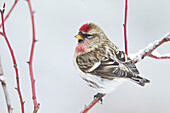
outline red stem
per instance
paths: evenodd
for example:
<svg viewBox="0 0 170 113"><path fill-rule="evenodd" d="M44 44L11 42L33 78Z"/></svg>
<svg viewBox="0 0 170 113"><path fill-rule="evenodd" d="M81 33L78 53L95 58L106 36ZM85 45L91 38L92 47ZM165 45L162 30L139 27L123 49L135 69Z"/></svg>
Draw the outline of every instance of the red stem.
<svg viewBox="0 0 170 113"><path fill-rule="evenodd" d="M13 10L19 0L15 0L14 4L13 5L8 13L5 18L4 21L5 22ZM1 22L0 29L2 25L2 24Z"/></svg>
<svg viewBox="0 0 170 113"><path fill-rule="evenodd" d="M2 10L1 12L0 10L1 14L2 24L3 35L7 44L8 47L10 51L11 56L13 60L14 67L16 74L17 89L19 95L21 107L22 113L24 113L24 103L22 97L22 95L20 90L20 86L19 77L17 65L15 57L12 49L10 44L6 35L4 24L4 15L3 17L4 10Z"/></svg>
<svg viewBox="0 0 170 113"><path fill-rule="evenodd" d="M35 27L34 20L34 16L31 5L30 0L26 0L28 1L29 10L31 15L32 26L32 30L33 36L32 35L33 40L32 41L32 45L30 54L30 58L28 63L29 63L30 78L31 79L32 93L32 97L34 105L34 112L36 113L37 112L39 108L39 104L37 102L36 95L35 86L35 82L33 74L33 70L32 66L33 58L34 51L36 39L35 38Z"/></svg>
<svg viewBox="0 0 170 113"><path fill-rule="evenodd" d="M85 109L80 113L87 113L96 103L100 101L100 98L95 98L89 105L85 107ZM103 97L107 94L103 94L102 97Z"/></svg>
<svg viewBox="0 0 170 113"><path fill-rule="evenodd" d="M3 33L1 31L0 34L1 35L3 36Z"/></svg>
<svg viewBox="0 0 170 113"><path fill-rule="evenodd" d="M170 59L170 56L164 56L160 57L150 54L149 57L157 59Z"/></svg>
<svg viewBox="0 0 170 113"><path fill-rule="evenodd" d="M127 0L125 0L125 17L123 27L124 25L124 33L125 47L125 51L126 55L128 55L127 44L127 28L126 30L127 26Z"/></svg>

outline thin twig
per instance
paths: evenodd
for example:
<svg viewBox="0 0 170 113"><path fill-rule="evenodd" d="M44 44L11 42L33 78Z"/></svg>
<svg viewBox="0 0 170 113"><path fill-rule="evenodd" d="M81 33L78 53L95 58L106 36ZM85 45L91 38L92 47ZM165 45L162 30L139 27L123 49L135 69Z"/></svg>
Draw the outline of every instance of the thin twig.
<svg viewBox="0 0 170 113"><path fill-rule="evenodd" d="M127 11L128 7L127 9L128 5L128 2L129 1L125 0L125 11L124 22L123 27L124 25L124 39L125 47L125 51L126 55L128 55L127 42Z"/></svg>
<svg viewBox="0 0 170 113"><path fill-rule="evenodd" d="M0 34L1 35L3 36L3 33L1 31Z"/></svg>
<svg viewBox="0 0 170 113"><path fill-rule="evenodd" d="M80 113L87 113L94 105L100 101L100 100L99 96L98 98L96 98L87 106L85 106L84 110ZM106 95L104 94L101 96L104 97Z"/></svg>
<svg viewBox="0 0 170 113"><path fill-rule="evenodd" d="M15 7L19 0L15 0L15 1L9 12L7 14L4 20L4 22L5 22ZM0 27L1 29L2 24L1 22Z"/></svg>
<svg viewBox="0 0 170 113"><path fill-rule="evenodd" d="M161 56L161 57L150 54L149 57L156 59L170 59L170 56Z"/></svg>
<svg viewBox="0 0 170 113"><path fill-rule="evenodd" d="M1 14L2 24L3 36L6 42L8 47L13 61L15 72L16 72L16 76L17 88L16 88L19 95L20 100L21 108L22 113L24 113L24 101L23 103L22 95L20 89L19 75L18 71L17 64L14 53L13 52L12 48L9 42L5 31L4 20L4 15L3 15L5 10L5 6L4 4L4 9L2 10L0 10Z"/></svg>
<svg viewBox="0 0 170 113"><path fill-rule="evenodd" d="M40 105L41 104L37 103L36 94L35 86L35 82L33 74L33 70L32 66L33 58L34 51L36 39L35 38L35 27L34 20L34 16L31 5L30 0L27 0L29 8L30 14L31 14L32 28L32 32L33 34L32 39L33 37L31 49L29 63L28 61L29 67L30 75L32 90L32 97L34 105L34 109L33 113L37 113Z"/></svg>

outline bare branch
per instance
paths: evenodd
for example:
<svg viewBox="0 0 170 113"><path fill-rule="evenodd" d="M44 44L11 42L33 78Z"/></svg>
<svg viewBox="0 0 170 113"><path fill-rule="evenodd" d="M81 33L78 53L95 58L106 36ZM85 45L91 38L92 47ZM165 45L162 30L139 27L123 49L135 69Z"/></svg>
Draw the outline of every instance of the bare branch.
<svg viewBox="0 0 170 113"><path fill-rule="evenodd" d="M160 57L150 54L152 55L148 55L152 58L157 59L170 59L170 56L164 56Z"/></svg>
<svg viewBox="0 0 170 113"><path fill-rule="evenodd" d="M1 35L3 36L3 33L1 31L0 34Z"/></svg>
<svg viewBox="0 0 170 113"><path fill-rule="evenodd" d="M7 14L4 20L4 22L5 22L15 7L19 0L15 0L15 1L9 12ZM0 25L0 29L2 26L2 22Z"/></svg>
<svg viewBox="0 0 170 113"><path fill-rule="evenodd" d="M127 14L128 2L129 1L125 0L125 10L124 23L123 25L124 29L124 39L125 43L124 41L125 45L125 51L126 55L128 55L127 42Z"/></svg>
<svg viewBox="0 0 170 113"><path fill-rule="evenodd" d="M30 0L27 0L29 8L30 14L31 14L32 28L32 32L33 34L32 39L33 37L31 49L29 63L28 61L29 67L30 75L32 90L32 97L34 105L34 109L33 113L37 113L40 105L41 104L37 103L36 94L35 86L35 82L33 74L33 70L32 66L33 58L34 51L36 39L35 38L35 31L34 16L34 11L33 13L31 5Z"/></svg>
<svg viewBox="0 0 170 113"><path fill-rule="evenodd" d="M24 103L22 97L22 95L20 89L19 75L18 71L17 64L14 53L10 44L7 37L5 30L4 19L4 15L5 7L3 7L3 10L0 10L2 23L3 36L6 42L8 47L13 61L14 67L16 74L17 89L17 90L20 100L21 107L22 113L24 113Z"/></svg>

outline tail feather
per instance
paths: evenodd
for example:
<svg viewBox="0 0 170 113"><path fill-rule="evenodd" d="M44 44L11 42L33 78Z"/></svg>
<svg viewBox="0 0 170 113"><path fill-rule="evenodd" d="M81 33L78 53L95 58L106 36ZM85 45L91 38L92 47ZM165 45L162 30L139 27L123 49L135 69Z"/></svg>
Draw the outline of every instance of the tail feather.
<svg viewBox="0 0 170 113"><path fill-rule="evenodd" d="M151 83L149 82L151 81L145 78L143 78L137 75L138 76L132 77L131 76L131 80L132 80L138 84L142 86L144 86L146 82L147 83Z"/></svg>

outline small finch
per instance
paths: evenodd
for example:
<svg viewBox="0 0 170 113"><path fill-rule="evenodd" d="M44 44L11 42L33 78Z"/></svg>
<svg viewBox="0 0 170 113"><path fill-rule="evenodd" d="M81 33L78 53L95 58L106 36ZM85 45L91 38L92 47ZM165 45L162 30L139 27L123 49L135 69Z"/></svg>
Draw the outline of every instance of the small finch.
<svg viewBox="0 0 170 113"><path fill-rule="evenodd" d="M74 36L78 39L77 47L76 45L73 61L76 68L83 80L99 94L106 94L111 92L112 91L125 80L129 79L130 80L144 87L145 83L149 83L150 81L144 78L139 76L139 72L134 63L127 55L110 41L106 36L102 30L96 25L92 23L88 23L83 25L82 25L79 30L78 35Z"/></svg>

